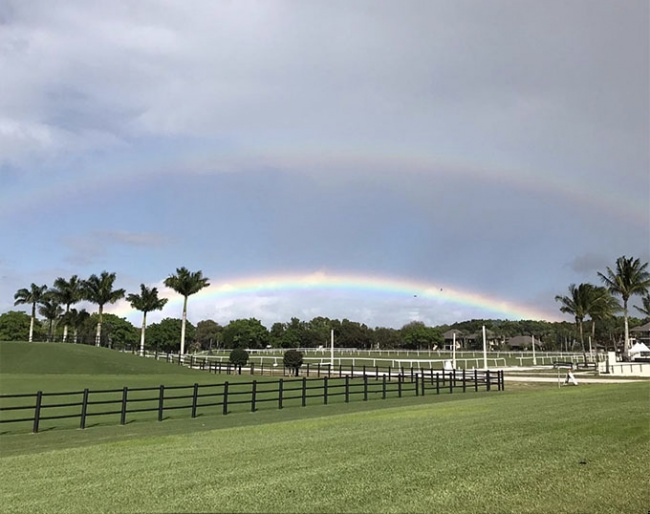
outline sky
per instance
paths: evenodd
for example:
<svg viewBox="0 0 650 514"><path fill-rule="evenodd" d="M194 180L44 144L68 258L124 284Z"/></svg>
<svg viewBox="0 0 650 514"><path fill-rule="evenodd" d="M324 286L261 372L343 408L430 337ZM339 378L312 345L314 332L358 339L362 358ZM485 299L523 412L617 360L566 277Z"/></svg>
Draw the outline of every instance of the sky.
<svg viewBox="0 0 650 514"><path fill-rule="evenodd" d="M395 328L416 320L432 326L479 318L569 320L554 299L572 283L593 282L622 255L650 261L649 6L647 0L491 0L309 0L305 1L149 0L0 0L0 313L13 309L13 293L33 283L51 285L56 278L116 272L116 287L137 293L142 282L170 299L164 310L148 315L149 322L181 315L182 300L162 283L181 265L209 277L211 287L190 298L188 318L194 323L207 318L226 325L232 319L255 317L265 324L324 316ZM142 317L123 301L105 309L138 323Z"/></svg>

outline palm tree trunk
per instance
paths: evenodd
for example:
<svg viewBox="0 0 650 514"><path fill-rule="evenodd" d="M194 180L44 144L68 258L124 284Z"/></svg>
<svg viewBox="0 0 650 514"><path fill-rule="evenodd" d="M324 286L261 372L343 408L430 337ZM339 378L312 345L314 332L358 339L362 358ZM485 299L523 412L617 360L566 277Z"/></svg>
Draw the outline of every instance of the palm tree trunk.
<svg viewBox="0 0 650 514"><path fill-rule="evenodd" d="M188 298L186 295L184 298L184 302L182 316L181 339L180 351L180 355L184 355L185 351L185 338L186 328L187 306Z"/></svg>
<svg viewBox="0 0 650 514"><path fill-rule="evenodd" d="M29 335L28 340L30 343L33 342L33 336L34 326L36 314L36 302L32 302L32 312L31 316L30 323Z"/></svg>
<svg viewBox="0 0 650 514"><path fill-rule="evenodd" d="M146 311L144 311L143 315L143 319L141 331L140 352L140 356L144 356L145 335L146 327Z"/></svg>
<svg viewBox="0 0 650 514"><path fill-rule="evenodd" d="M580 319L578 325L579 323L579 331L581 346L583 354L583 358L585 363L587 362L587 357L584 342L583 323L582 319Z"/></svg>
<svg viewBox="0 0 650 514"><path fill-rule="evenodd" d="M103 316L103 305L99 305L99 318L97 326L95 342L95 346L98 347L101 345L101 335Z"/></svg>
<svg viewBox="0 0 650 514"><path fill-rule="evenodd" d="M627 298L624 298L624 341L623 356L623 360L628 361L629 330L628 311Z"/></svg>

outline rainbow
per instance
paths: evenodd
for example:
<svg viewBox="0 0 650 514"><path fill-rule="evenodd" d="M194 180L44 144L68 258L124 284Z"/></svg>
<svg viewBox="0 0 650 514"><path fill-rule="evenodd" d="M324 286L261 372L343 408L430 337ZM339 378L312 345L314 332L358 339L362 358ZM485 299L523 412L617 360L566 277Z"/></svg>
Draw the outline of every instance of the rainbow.
<svg viewBox="0 0 650 514"><path fill-rule="evenodd" d="M304 173L320 176L319 180L328 181L339 170L345 170L347 176L351 170L372 175L401 176L405 174L459 176L479 180L500 182L523 191L528 191L560 199L568 204L581 204L590 209L600 211L605 207L608 213L635 225L646 226L647 218L643 202L628 201L628 191L597 190L595 183L581 182L567 173L557 177L549 171L488 166L466 159L448 159L416 153L405 155L372 149L365 151L347 151L340 148L325 149L305 148L299 150L279 147L251 151L252 157L242 157L233 153L218 155L183 154L167 155L146 154L130 160L125 156L103 164L101 169L65 180L58 179L37 181L32 187L7 193L0 203L0 218L24 210L26 205L51 206L54 199L74 194L80 197L93 191L134 185L167 175L180 175L185 176L239 172L252 169L275 168L297 173ZM320 171L327 170L324 179Z"/></svg>
<svg viewBox="0 0 650 514"><path fill-rule="evenodd" d="M508 319L558 320L557 315L527 306L506 301L490 295L463 291L443 285L399 278L318 272L309 274L292 274L248 277L211 285L189 298L192 303L239 297L252 294L282 293L288 291L338 291L388 296L400 296L417 297L434 301L441 305L447 304L477 308L490 315ZM166 311L171 307L180 311L182 297L173 291L160 284L155 284L159 289L161 297L169 299ZM137 313L124 300L106 311L121 316L133 315Z"/></svg>

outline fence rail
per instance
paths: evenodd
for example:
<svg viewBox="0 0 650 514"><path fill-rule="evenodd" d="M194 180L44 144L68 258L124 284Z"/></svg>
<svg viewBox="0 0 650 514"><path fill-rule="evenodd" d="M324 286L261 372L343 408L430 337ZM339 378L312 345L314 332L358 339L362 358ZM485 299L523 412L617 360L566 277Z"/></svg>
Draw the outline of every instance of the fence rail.
<svg viewBox="0 0 650 514"><path fill-rule="evenodd" d="M412 396L485 390L504 390L503 371L477 370L448 371L418 370L411 368L409 373L341 374L337 377L325 375L318 377L289 379L281 378L276 381L256 381L201 385L142 387L91 391L87 388L82 391L49 393L40 391L34 394L0 394L0 424L19 423L30 423L32 433L38 433L43 421L79 419L79 428L86 429L89 418L108 417L112 420L119 416L119 424L126 425L128 416L137 413L155 413L158 421L164 421L166 411L187 410L191 418L203 415L220 413L226 415L241 407L254 413L266 404L281 409L288 405L308 406L316 403L325 405L338 401L348 402L358 400L367 401L372 398L380 398Z"/></svg>

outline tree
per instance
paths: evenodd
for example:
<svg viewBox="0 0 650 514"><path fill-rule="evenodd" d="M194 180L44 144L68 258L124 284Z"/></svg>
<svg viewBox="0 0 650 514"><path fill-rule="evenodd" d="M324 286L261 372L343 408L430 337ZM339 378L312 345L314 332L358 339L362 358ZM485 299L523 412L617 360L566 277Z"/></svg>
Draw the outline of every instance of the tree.
<svg viewBox="0 0 650 514"><path fill-rule="evenodd" d="M185 352L185 346L187 307L188 297L198 292L202 289L209 286L208 278L202 276L202 271L190 272L186 267L176 268L176 274L168 277L165 281L165 285L180 294L184 297L182 316L181 332L180 353L182 356Z"/></svg>
<svg viewBox="0 0 650 514"><path fill-rule="evenodd" d="M69 313L71 305L75 304L82 299L83 289L83 281L80 280L77 275L73 275L68 281L59 276L54 282L54 287L50 293L56 300L58 303L65 306L65 315ZM63 318L64 322L63 335L62 342L67 342L69 324L66 317Z"/></svg>
<svg viewBox="0 0 650 514"><path fill-rule="evenodd" d="M635 309L642 313L643 314L645 319L646 319L650 318L650 294L646 293L642 298L642 307L635 306Z"/></svg>
<svg viewBox="0 0 650 514"><path fill-rule="evenodd" d="M28 340L29 342L33 341L34 324L36 319L36 306L41 303L46 299L47 285L38 286L32 282L30 289L22 288L17 291L14 296L14 305L27 304L31 304L32 308L31 313L31 317Z"/></svg>
<svg viewBox="0 0 650 514"><path fill-rule="evenodd" d="M99 316L96 330L95 345L100 347L101 341L101 335L103 319L103 306L108 303L112 304L124 297L125 293L125 289L113 289L113 285L116 277L116 273L110 273L103 271L99 277L93 274L84 282L83 291L83 297L87 300L98 305L98 314Z"/></svg>
<svg viewBox="0 0 650 514"><path fill-rule="evenodd" d="M35 326L32 326L30 316L26 313L22 311L9 311L0 315L0 341L26 341L28 338L30 330L30 325L38 333L41 324L37 321Z"/></svg>
<svg viewBox="0 0 650 514"><path fill-rule="evenodd" d="M615 298L611 294L607 288L598 286L594 286L592 293L592 297L587 308L587 315L591 318L592 328L592 337L595 341L596 333L596 322L600 323L614 317L616 312L620 311L621 307Z"/></svg>
<svg viewBox="0 0 650 514"><path fill-rule="evenodd" d="M575 321L578 328L580 341L583 354L586 359L586 353L584 341L583 321L589 310L594 299L594 293L595 285L584 283L577 286L574 284L569 285L569 296L556 295L555 300L561 304L560 311L574 316Z"/></svg>
<svg viewBox="0 0 650 514"><path fill-rule="evenodd" d="M229 361L238 368L239 375L241 373L241 369L248 361L249 357L249 353L245 349L241 348L235 348L230 352L229 357Z"/></svg>
<svg viewBox="0 0 650 514"><path fill-rule="evenodd" d="M65 324L73 329L73 338L75 344L79 341L79 331L87 321L91 315L84 309L79 310L72 308L69 311L63 314L62 318Z"/></svg>
<svg viewBox="0 0 650 514"><path fill-rule="evenodd" d="M298 376L299 370L303 363L303 354L296 350L287 350L284 354L283 359L283 363L286 368L292 369L295 376Z"/></svg>
<svg viewBox="0 0 650 514"><path fill-rule="evenodd" d="M211 351L214 345L215 348L219 346L220 335L222 334L223 328L216 322L212 320L202 320L196 324L196 332L195 337L197 341L203 349L208 349Z"/></svg>
<svg viewBox="0 0 650 514"><path fill-rule="evenodd" d="M647 271L648 266L647 262L642 264L639 259L629 258L622 256L617 259L615 270L607 267L605 273L597 273L612 294L622 297L623 303L624 325L624 342L623 353L624 359L627 359L629 347L629 327L628 302L631 296L636 295L645 295L650 287L650 272Z"/></svg>
<svg viewBox="0 0 650 514"><path fill-rule="evenodd" d="M436 344L440 345L444 342L443 338L439 331L432 327L427 327L424 323L417 321L413 321L403 326L400 331L404 348L411 349L431 348Z"/></svg>
<svg viewBox="0 0 650 514"><path fill-rule="evenodd" d="M178 318L165 318L158 323L151 324L147 330L147 338L149 346L153 346L165 352L173 352L179 350L179 340L178 335L181 330L182 320ZM191 340L194 338L195 328L190 322L186 322L186 337Z"/></svg>
<svg viewBox="0 0 650 514"><path fill-rule="evenodd" d="M54 323L64 312L59 303L51 296L47 295L46 299L39 305L39 312L48 322L47 342L51 342L52 340L53 329Z"/></svg>
<svg viewBox="0 0 650 514"><path fill-rule="evenodd" d="M260 321L254 318L240 319L232 321L223 329L223 340L224 348L234 349L239 347L244 348L263 348L268 344L269 338L269 331L262 325Z"/></svg>
<svg viewBox="0 0 650 514"><path fill-rule="evenodd" d="M164 298L158 298L158 291L156 287L150 288L146 287L145 284L141 284L141 293L139 294L132 293L127 296L127 301L129 301L132 307L137 310L143 312L143 317L140 340L140 355L144 355L145 336L146 326L146 321L147 313L157 310L162 310L168 300Z"/></svg>

